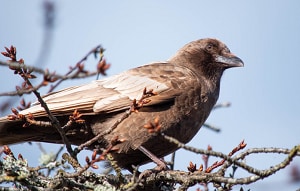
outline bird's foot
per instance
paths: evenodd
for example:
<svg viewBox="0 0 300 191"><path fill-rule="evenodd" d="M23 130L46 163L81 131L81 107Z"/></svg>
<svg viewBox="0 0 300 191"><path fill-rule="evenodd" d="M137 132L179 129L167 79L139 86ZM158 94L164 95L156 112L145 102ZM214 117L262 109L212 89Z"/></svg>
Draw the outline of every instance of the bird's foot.
<svg viewBox="0 0 300 191"><path fill-rule="evenodd" d="M140 172L139 179L141 179L147 177L154 173L155 173L155 174L160 172L164 170L168 170L169 169L166 164L166 163L161 160L160 161L165 165L157 165L156 167L152 169L148 169L144 171L141 173Z"/></svg>
<svg viewBox="0 0 300 191"><path fill-rule="evenodd" d="M139 178L143 178L148 176L152 174L153 173L157 173L163 170L167 170L168 168L166 162L161 159L160 159L157 157L152 153L144 147L142 146L138 147L139 150L147 156L155 163L158 165L153 169L146 170L139 175Z"/></svg>

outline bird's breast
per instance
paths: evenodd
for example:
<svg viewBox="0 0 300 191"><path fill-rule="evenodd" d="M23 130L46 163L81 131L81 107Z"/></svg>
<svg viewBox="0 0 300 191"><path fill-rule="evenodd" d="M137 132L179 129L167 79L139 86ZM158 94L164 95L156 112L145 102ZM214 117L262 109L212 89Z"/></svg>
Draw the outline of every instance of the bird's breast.
<svg viewBox="0 0 300 191"><path fill-rule="evenodd" d="M188 142L194 137L209 115L218 98L218 94L214 91L209 91L206 89L200 87L196 87L189 90L177 98L171 112L175 114L169 120L174 122L170 127L166 128L166 134L175 138L184 143Z"/></svg>

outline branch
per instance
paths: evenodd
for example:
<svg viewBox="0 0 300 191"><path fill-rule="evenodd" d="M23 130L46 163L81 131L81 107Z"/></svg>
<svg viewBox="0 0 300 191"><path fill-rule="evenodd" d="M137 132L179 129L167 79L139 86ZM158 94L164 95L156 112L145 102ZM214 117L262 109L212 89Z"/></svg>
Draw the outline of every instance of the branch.
<svg viewBox="0 0 300 191"><path fill-rule="evenodd" d="M81 59L75 64L75 67L70 67L70 70L63 76L68 76L78 68L79 68L83 67L82 63L86 60L87 60L90 55L93 53L96 59L97 54L100 53L100 59L98 63L100 63L103 59L103 54L104 50L101 45L99 45L97 46L91 50ZM68 79L69 78L59 78L60 80L54 85L49 89L48 93L52 92L56 87L64 81ZM90 74L86 77L97 75L99 74L98 70L97 72L89 72L84 74ZM76 73L72 75L75 76L78 75L78 73ZM98 65L97 68L99 68ZM107 67L106 69L108 69ZM104 71L103 73L105 73ZM98 80L98 77L97 78Z"/></svg>
<svg viewBox="0 0 300 191"><path fill-rule="evenodd" d="M189 151L199 154L209 155L222 158L229 162L226 166L226 168L232 164L234 164L244 169L250 173L255 174L255 175L265 177L271 175L270 173L274 173L279 170L283 168L289 164L295 156L300 156L300 145L296 146L292 149L291 150L287 149L275 148L267 148L249 149L233 158L220 152L217 152L209 150L205 150L196 148L189 146L188 146L169 136L162 134L163 137L167 140L173 143L178 145L178 147L182 148ZM245 156L255 153L280 153L287 154L288 156L283 162L275 166L271 169L267 170L259 170L254 168L250 166L245 163L238 161L239 160L245 158Z"/></svg>
<svg viewBox="0 0 300 191"><path fill-rule="evenodd" d="M31 73L32 72L36 72L41 74L44 75L44 79L39 85L35 86L31 86L31 87L26 89L22 89L15 91L10 92L0 93L0 96L11 96L27 94L31 93L37 90L41 87L46 85L49 84L44 82L54 82L57 80L61 80L48 91L54 91L52 90L56 87L63 81L70 79L75 79L84 78L97 75L99 73L97 72L92 72L84 71L83 73L82 68L84 66L76 67L72 68L66 75L61 75L53 73L51 73L47 70L43 70L39 68L32 66L21 64L18 62L6 62L0 61L0 65L7 66L17 71L18 70L25 70ZM78 72L72 73L76 68Z"/></svg>
<svg viewBox="0 0 300 191"><path fill-rule="evenodd" d="M156 174L154 173L150 175L150 176L146 178L146 184L152 184L157 180L161 181L174 182L184 185L187 187L193 186L197 183L223 183L232 185L236 185L249 184L261 179L265 178L275 173L289 164L295 156L300 156L300 145L296 146L287 153L288 155L282 162L268 169L264 170L257 170L257 174L242 178L237 178L225 177L218 172L214 173L207 173L196 171L194 173L190 173L181 171L163 171ZM275 152L282 150L274 148L269 150L270 152L274 151ZM258 151L258 150L262 151L267 149L254 149L254 150ZM252 149L250 149L243 153L249 153ZM255 168L250 167L253 169Z"/></svg>
<svg viewBox="0 0 300 191"><path fill-rule="evenodd" d="M21 59L17 61L17 55L16 57L17 52L15 47L11 46L10 48L5 48L7 52L1 52L2 55L11 59L9 64L13 63L13 65L9 66L10 69L14 71L15 74L17 74L22 77L25 83L23 83L22 87L28 89L34 86L32 84L29 79L34 78L36 77L30 73L34 72L30 69L37 69L33 67L29 68L24 64L24 60L22 59ZM43 99L40 94L37 90L33 90L32 92L34 93L42 107L43 107L48 116L49 120L50 118L51 123L56 129L59 133L62 139L64 144L65 144L68 151L71 155L73 157L76 159L76 155L74 153L70 143L67 138L63 130L60 125L59 121L57 119L52 113ZM44 81L42 82L46 85L48 81L52 81L53 79L48 74L44 76ZM41 72L41 69L37 71Z"/></svg>

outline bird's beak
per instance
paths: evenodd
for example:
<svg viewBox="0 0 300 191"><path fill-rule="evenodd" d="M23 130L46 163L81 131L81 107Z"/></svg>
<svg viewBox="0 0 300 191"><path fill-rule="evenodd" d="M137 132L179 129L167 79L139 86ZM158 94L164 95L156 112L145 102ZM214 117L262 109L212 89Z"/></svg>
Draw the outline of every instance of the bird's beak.
<svg viewBox="0 0 300 191"><path fill-rule="evenodd" d="M240 58L233 55L234 56L227 57L219 55L215 58L215 61L220 63L224 64L226 68L237 67L243 67L244 65L243 61Z"/></svg>

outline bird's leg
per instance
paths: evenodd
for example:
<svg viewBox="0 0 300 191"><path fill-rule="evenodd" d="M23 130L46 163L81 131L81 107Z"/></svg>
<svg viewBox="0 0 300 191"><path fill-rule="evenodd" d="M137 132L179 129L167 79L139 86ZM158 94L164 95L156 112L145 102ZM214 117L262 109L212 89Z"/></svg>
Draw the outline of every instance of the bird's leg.
<svg viewBox="0 0 300 191"><path fill-rule="evenodd" d="M138 149L148 157L155 163L157 164L157 168L156 166L155 170L159 171L168 169L166 163L157 157L152 153L144 147L143 146L139 146Z"/></svg>

